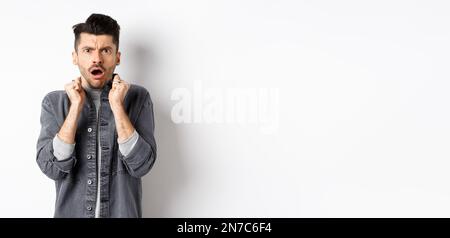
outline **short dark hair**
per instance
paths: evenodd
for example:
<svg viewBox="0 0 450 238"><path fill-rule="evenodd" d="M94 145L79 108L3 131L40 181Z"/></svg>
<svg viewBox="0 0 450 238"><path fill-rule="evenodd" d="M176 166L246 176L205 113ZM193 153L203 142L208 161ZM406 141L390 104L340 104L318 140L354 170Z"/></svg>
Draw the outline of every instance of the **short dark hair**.
<svg viewBox="0 0 450 238"><path fill-rule="evenodd" d="M87 33L97 35L111 35L113 38L113 43L116 45L117 51L119 47L119 43L120 27L116 20L106 15L93 13L87 18L85 23L80 23L73 26L73 30L75 37L74 47L76 51L78 46L81 33Z"/></svg>

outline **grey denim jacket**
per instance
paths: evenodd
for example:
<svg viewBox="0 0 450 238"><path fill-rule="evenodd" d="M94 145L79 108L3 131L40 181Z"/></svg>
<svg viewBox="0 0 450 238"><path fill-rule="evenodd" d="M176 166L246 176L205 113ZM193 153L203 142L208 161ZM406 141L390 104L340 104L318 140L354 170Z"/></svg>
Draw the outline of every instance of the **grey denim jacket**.
<svg viewBox="0 0 450 238"><path fill-rule="evenodd" d="M42 102L41 121L41 129L37 144L37 163L43 173L56 182L56 197L54 217L77 217L94 218L95 210L98 189L101 189L100 206L100 217L142 217L142 210L141 206L142 194L141 178L151 170L156 158L156 143L154 137L154 124L153 105L149 93L145 88L131 84L124 101L124 106L131 122L139 134L139 138L132 150L126 157L121 154L118 145L114 117L109 104L108 95L112 83L111 79L102 90L98 118L94 103L87 97L82 111L78 120L78 125L75 140L76 145L72 156L65 160L57 160L53 153L53 145L52 140L59 131L69 111L70 101L65 91L54 91L46 95ZM101 152L101 158L97 158L97 133L99 133ZM97 174L97 159L101 159L100 174ZM97 185L97 179L100 179L100 188Z"/></svg>

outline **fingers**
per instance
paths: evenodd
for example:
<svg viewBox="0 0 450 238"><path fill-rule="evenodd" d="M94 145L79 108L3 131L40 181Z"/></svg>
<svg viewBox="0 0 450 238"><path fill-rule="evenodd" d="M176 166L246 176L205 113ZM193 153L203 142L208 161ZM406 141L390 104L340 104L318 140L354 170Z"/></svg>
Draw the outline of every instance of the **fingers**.
<svg viewBox="0 0 450 238"><path fill-rule="evenodd" d="M81 78L82 77L77 77L74 81L75 83L81 85L81 81L82 83Z"/></svg>
<svg viewBox="0 0 450 238"><path fill-rule="evenodd" d="M121 81L121 80L118 74L116 74L113 79L113 82Z"/></svg>
<svg viewBox="0 0 450 238"><path fill-rule="evenodd" d="M82 91L81 77L78 77L76 78L69 83L65 85L65 91L69 92L74 90L80 92Z"/></svg>
<svg viewBox="0 0 450 238"><path fill-rule="evenodd" d="M113 79L112 88L111 90L118 90L122 91L123 90L127 91L129 87L129 84L125 81L120 78L119 75L116 74Z"/></svg>
<svg viewBox="0 0 450 238"><path fill-rule="evenodd" d="M75 90L80 92L82 88L81 83L81 77L77 77L74 81L73 83L73 87Z"/></svg>
<svg viewBox="0 0 450 238"><path fill-rule="evenodd" d="M121 83L121 81L120 77L116 74L113 79L112 85L112 89L110 90L116 90L117 86L117 85Z"/></svg>
<svg viewBox="0 0 450 238"><path fill-rule="evenodd" d="M71 103L71 104L82 105L84 100L85 94L81 84L81 77L78 77L65 85L65 90L69 99Z"/></svg>
<svg viewBox="0 0 450 238"><path fill-rule="evenodd" d="M74 89L78 91L81 85L81 80L79 76L78 78L77 78L73 80L71 80L73 81L65 86L70 86L67 88L71 89Z"/></svg>
<svg viewBox="0 0 450 238"><path fill-rule="evenodd" d="M118 77L120 76L116 74L113 79L112 88L115 89L117 88L117 86L124 83L124 81L120 79L122 78Z"/></svg>

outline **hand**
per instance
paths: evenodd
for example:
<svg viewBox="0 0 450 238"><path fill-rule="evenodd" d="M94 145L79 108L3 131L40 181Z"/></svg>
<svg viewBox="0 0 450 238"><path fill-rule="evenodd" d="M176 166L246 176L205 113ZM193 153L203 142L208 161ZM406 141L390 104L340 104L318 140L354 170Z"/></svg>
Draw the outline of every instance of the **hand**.
<svg viewBox="0 0 450 238"><path fill-rule="evenodd" d="M74 80L72 80L72 82L66 84L65 86L65 90L68 96L71 103L71 107L73 105L78 107L81 109L84 102L85 98L86 97L85 92L81 85L81 77L79 77Z"/></svg>
<svg viewBox="0 0 450 238"><path fill-rule="evenodd" d="M69 98L71 104L70 109L60 130L58 133L58 137L65 142L71 144L75 143L75 138L78 118L81 112L86 95L84 90L81 85L81 78L79 77L71 82L65 85L65 90Z"/></svg>
<svg viewBox="0 0 450 238"><path fill-rule="evenodd" d="M126 81L121 80L119 76L115 75L113 79L112 87L108 95L109 101L112 111L115 111L116 109L123 108L123 102L126 95L130 86Z"/></svg>

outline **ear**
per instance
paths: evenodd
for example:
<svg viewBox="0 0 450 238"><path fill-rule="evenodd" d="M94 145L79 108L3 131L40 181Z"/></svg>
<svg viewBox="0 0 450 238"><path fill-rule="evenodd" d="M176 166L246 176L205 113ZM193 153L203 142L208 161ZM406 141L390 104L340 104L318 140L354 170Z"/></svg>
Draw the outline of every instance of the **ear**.
<svg viewBox="0 0 450 238"><path fill-rule="evenodd" d="M116 54L116 65L119 65L120 63L121 52L119 50Z"/></svg>
<svg viewBox="0 0 450 238"><path fill-rule="evenodd" d="M72 61L74 65L78 65L78 61L77 54L74 50L72 53Z"/></svg>

